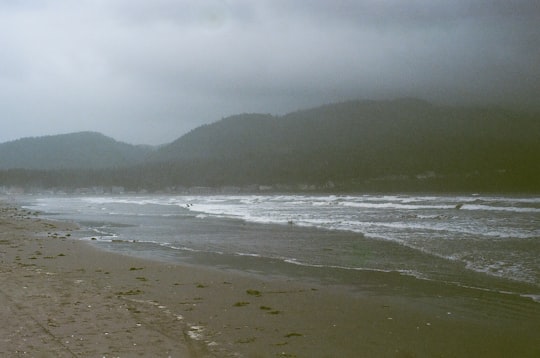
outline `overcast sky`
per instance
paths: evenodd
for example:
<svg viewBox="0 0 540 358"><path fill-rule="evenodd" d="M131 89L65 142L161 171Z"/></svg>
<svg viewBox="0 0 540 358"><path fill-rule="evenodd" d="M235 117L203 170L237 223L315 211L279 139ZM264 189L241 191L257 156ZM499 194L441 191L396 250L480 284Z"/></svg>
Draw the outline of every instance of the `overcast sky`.
<svg viewBox="0 0 540 358"><path fill-rule="evenodd" d="M192 0L0 0L0 142L26 137L90 130L97 131L129 143L162 144L173 140L195 127L236 113L253 112L280 114L322 104L353 99L383 99L401 97L416 97L439 102L495 103L522 109L540 109L540 4L538 0L355 0L237 0L211 1Z"/></svg>

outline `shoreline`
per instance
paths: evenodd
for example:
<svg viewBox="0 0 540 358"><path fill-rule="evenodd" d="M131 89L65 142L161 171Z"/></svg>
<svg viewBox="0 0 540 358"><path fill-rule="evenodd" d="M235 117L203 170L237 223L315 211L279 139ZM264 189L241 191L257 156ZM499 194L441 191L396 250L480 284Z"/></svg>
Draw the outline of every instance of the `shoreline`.
<svg viewBox="0 0 540 358"><path fill-rule="evenodd" d="M352 293L342 286L299 281L281 277L264 278L242 273L131 257L98 249L88 243L69 238L76 228L74 224L44 220L30 212L8 204L0 204L0 220L1 296L5 304L0 310L7 323L0 329L2 340L0 354L14 356L81 356L266 357L345 357L366 356L386 357L471 356L501 357L510 356L533 357L540 355L540 304L526 298L456 287L391 275L371 275L367 285L377 289Z"/></svg>

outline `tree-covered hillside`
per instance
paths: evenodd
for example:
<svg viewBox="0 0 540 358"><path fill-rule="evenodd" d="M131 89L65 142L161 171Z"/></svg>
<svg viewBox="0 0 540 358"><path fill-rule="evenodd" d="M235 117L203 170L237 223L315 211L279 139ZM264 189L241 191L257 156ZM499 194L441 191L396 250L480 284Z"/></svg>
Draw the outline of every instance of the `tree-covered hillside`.
<svg viewBox="0 0 540 358"><path fill-rule="evenodd" d="M525 187L533 187L540 174L540 119L531 115L519 114L495 108L466 108L435 106L419 100L406 99L393 101L353 101L296 112L280 117L256 114L234 116L196 129L152 154L151 161L177 168L174 172L179 179L191 183L198 181L210 185L243 184L307 183L321 185L330 181L337 183L357 183L410 178L443 177L449 180L489 180L507 181L503 186L511 186L513 181Z"/></svg>
<svg viewBox="0 0 540 358"><path fill-rule="evenodd" d="M39 141L0 144L3 161L7 145L19 145L11 155L32 164L35 169L80 168L83 163L85 171L40 172L16 171L0 173L0 186L16 182L44 186L71 186L120 185L133 190L144 189L157 190L167 188L198 186L248 186L253 184L282 188L311 187L325 190L430 191L507 191L540 192L540 119L538 115L518 113L498 108L468 108L439 106L415 99L390 101L353 101L329 105L279 116L256 114L242 114L194 129L174 142L152 151L122 144L96 134L89 135L94 139L88 143L80 139L88 138L88 134L42 139L50 144L56 140L55 146L36 151ZM114 169L92 170L107 167L118 167ZM31 157L39 152L40 158Z"/></svg>
<svg viewBox="0 0 540 358"><path fill-rule="evenodd" d="M62 169L92 169L122 167L131 166L141 162L152 149L148 147L138 146L122 143L98 133L90 132L77 133L31 138L25 138L0 144L0 169L37 169L41 170Z"/></svg>

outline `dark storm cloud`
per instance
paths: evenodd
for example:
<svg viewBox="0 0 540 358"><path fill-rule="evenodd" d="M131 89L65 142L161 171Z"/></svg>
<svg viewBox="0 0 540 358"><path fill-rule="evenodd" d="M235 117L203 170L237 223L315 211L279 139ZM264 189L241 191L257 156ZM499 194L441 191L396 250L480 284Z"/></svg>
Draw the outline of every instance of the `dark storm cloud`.
<svg viewBox="0 0 540 358"><path fill-rule="evenodd" d="M0 1L0 116L3 128L0 141L26 136L87 129L100 131L126 141L160 143L174 139L193 127L234 113L254 111L277 114L304 107L354 98L388 98L411 95L442 102L494 103L522 108L538 108L537 99L540 94L540 11L536 1L429 1L421 0L302 1L278 0L256 1L101 0L85 1L50 0L46 1Z"/></svg>

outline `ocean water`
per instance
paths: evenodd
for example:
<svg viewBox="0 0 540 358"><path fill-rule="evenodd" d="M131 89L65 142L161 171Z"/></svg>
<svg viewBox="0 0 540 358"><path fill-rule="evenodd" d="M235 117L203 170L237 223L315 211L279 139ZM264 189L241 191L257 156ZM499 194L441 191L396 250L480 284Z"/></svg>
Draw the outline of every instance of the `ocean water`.
<svg viewBox="0 0 540 358"><path fill-rule="evenodd" d="M355 273L368 272L397 273L423 280L441 281L450 284L540 297L540 197L462 195L291 195L137 196L36 197L26 206L57 219L77 221L82 227L80 237L108 250L157 259L249 271L261 274L288 274L302 272L339 281L339 277L347 277L348 283L354 283Z"/></svg>

